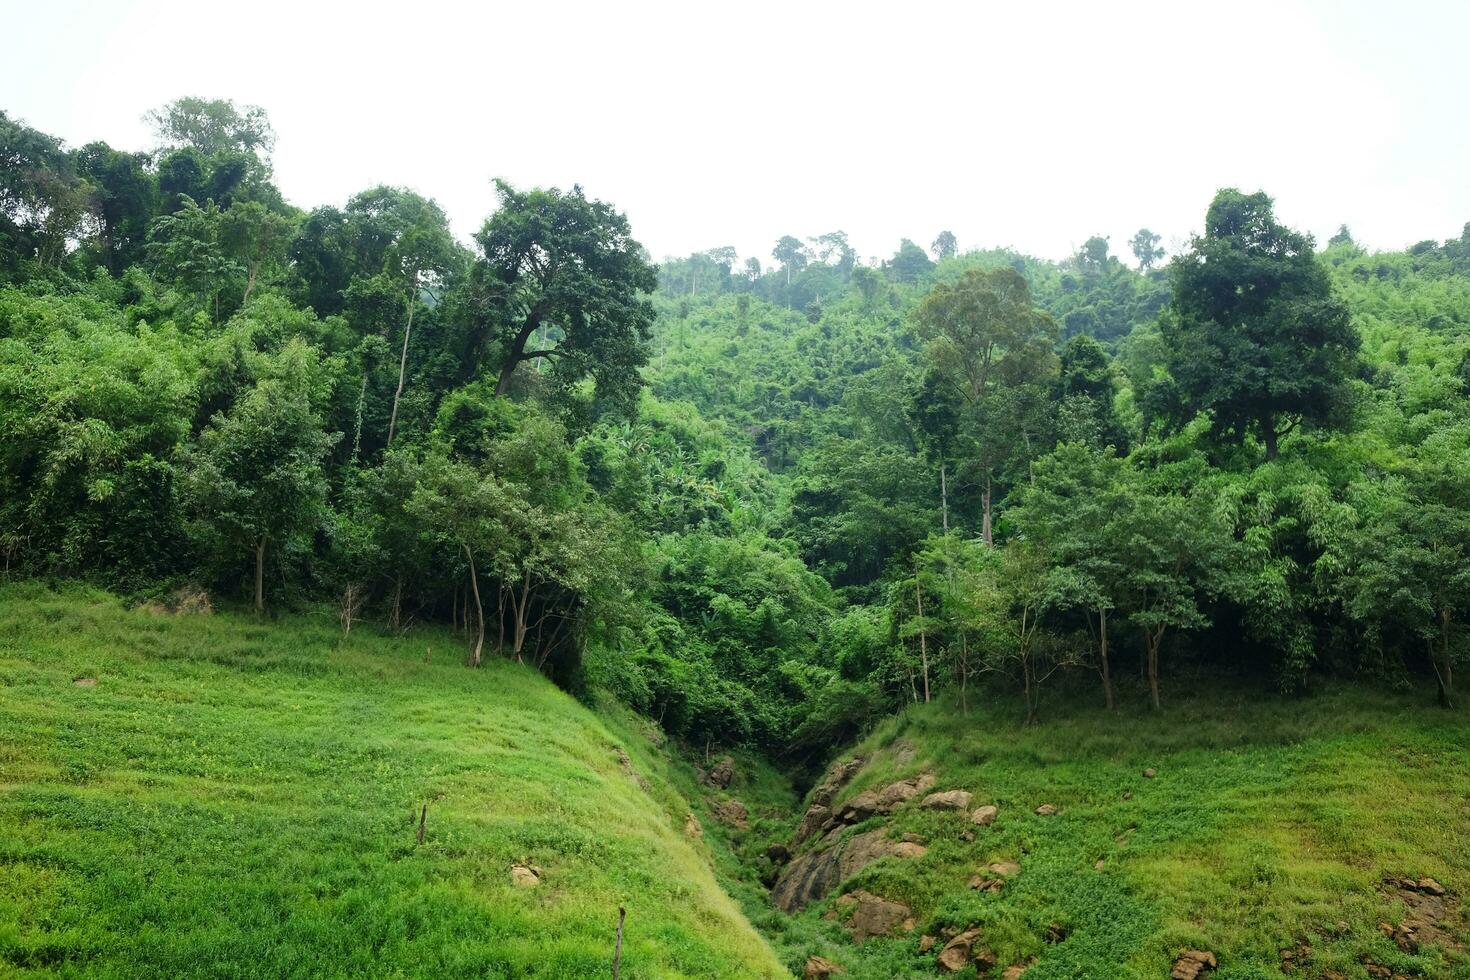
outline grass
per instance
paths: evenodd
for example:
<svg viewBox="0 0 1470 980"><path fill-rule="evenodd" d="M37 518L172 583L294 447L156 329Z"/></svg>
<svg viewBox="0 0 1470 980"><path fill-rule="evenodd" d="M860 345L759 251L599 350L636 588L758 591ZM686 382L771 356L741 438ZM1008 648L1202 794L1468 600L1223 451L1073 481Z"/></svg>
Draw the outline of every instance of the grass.
<svg viewBox="0 0 1470 980"><path fill-rule="evenodd" d="M628 907L623 977L784 977L785 970L717 882L711 844L685 835L684 771L659 752L626 713L595 713L558 691L531 670L495 660L476 672L462 667L460 644L446 632L393 640L359 627L347 641L328 615L264 621L233 614L176 617L128 609L109 595L20 584L0 588L0 975L118 977L609 976L618 904ZM539 887L513 888L508 868L521 860L543 869ZM424 844L415 843L419 806L429 805ZM644 786L622 764L622 747Z"/></svg>
<svg viewBox="0 0 1470 980"><path fill-rule="evenodd" d="M1167 977L1174 958L1184 948L1209 949L1221 957L1217 980L1282 977L1282 950L1308 944L1312 952L1294 976L1368 978L1368 961L1390 967L1398 977L1470 978L1470 959L1462 952L1430 946L1411 956L1379 933L1380 921L1398 921L1403 909L1381 886L1386 876L1434 876L1455 895L1470 897L1470 716L1429 707L1429 694L1339 686L1297 701L1213 686L1171 699L1161 716L1128 709L1114 716L1088 705L1092 694L1053 708L1044 725L1022 729L1013 698L983 702L966 718L949 702L918 708L885 723L855 751L873 757L841 798L929 769L939 777L938 789L963 788L1000 807L1000 817L971 844L958 838L969 816L908 808L866 824L922 834L930 846L923 858L880 860L847 883L911 905L919 922L912 936L854 946L837 923L822 919L835 895L785 922L755 915L788 961L812 951L846 965L849 979L934 976L934 956L917 953L921 933L980 925L1001 966L1032 961L1025 979ZM999 859L1019 860L1023 870L997 894L968 890L968 876ZM1462 944L1470 939L1464 917L1448 926ZM1062 942L1045 941L1052 923L1066 932ZM1056 817L1034 815L1043 802L1060 808Z"/></svg>

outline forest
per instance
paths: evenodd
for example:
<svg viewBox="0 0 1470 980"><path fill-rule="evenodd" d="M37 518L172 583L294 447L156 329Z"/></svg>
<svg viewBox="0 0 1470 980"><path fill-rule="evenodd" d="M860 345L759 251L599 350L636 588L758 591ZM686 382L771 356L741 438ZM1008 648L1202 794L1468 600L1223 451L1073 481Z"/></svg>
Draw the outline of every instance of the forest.
<svg viewBox="0 0 1470 980"><path fill-rule="evenodd" d="M413 189L379 186L307 211L283 198L272 177L273 129L262 109L184 97L151 114L158 143L144 150L71 145L0 113L0 565L6 578L88 582L142 602L179 603L198 592L269 617L330 602L344 632L453 628L470 669L498 657L537 669L574 694L605 690L698 752L741 747L805 774L903 706L950 697L963 714L977 691L1004 691L1020 721L1047 725L1050 690L1088 688L1099 705L1166 710L1174 691L1229 677L1264 693L1306 694L1325 677L1406 690L1421 684L1452 705L1470 600L1470 235L1370 254L1343 228L1324 244L1280 222L1265 191L1225 188L1201 205L1200 232L1171 256L1146 226L1120 248L1096 235L1062 262L960 243L950 231L918 229L888 257L861 260L843 232L775 236L770 255L743 257L727 246L655 262L634 236L636 217L573 188L497 185L499 204L468 243L456 238L440 205Z"/></svg>

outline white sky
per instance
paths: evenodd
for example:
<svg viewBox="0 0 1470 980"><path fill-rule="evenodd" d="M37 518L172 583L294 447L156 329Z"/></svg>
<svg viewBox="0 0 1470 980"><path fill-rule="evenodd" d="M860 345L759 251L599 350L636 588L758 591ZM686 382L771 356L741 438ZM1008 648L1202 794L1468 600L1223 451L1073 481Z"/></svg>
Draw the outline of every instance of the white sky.
<svg viewBox="0 0 1470 980"><path fill-rule="evenodd" d="M658 257L729 243L767 263L775 238L845 229L862 256L889 255L905 235L926 246L945 227L966 247L1004 245L1059 259L1094 232L1109 235L1116 253L1141 224L1177 243L1197 227L1216 187L1268 190L1285 221L1325 239L1344 221L1367 246L1397 249L1420 239L1456 237L1470 216L1469 2L1291 2L998 3L632 2L328 3L75 2L7 0L9 36L0 63L0 108L75 145L101 138L122 149L151 145L143 112L187 93L265 106L279 134L274 166L284 194L302 208L336 202L377 183L401 184L438 199L467 237L493 206L492 175L520 184L582 185L629 213L636 235Z"/></svg>

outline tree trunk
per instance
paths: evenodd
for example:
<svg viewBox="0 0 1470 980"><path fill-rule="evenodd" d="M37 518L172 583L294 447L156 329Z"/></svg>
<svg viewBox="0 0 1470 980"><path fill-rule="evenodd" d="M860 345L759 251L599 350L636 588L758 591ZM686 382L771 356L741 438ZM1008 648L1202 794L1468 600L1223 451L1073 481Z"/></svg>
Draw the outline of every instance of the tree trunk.
<svg viewBox="0 0 1470 980"><path fill-rule="evenodd" d="M1110 668L1108 654L1107 619L1107 612L1106 608L1099 608L1100 622L1100 663L1106 706L1109 711L1115 710L1115 698L1110 676Z"/></svg>
<svg viewBox="0 0 1470 980"><path fill-rule="evenodd" d="M942 522L942 529L945 534L949 532L947 497L947 483L946 466L945 462L941 459L941 469L940 473L941 481L941 500Z"/></svg>
<svg viewBox="0 0 1470 980"><path fill-rule="evenodd" d="M248 271L247 284L242 299L241 306L242 310L248 303L248 301L256 285L258 269L258 263L252 263Z"/></svg>
<svg viewBox="0 0 1470 980"><path fill-rule="evenodd" d="M961 663L960 674L961 686L960 691L961 697L962 715L968 716L967 689L967 683L969 670L968 665L968 654L967 633L961 629Z"/></svg>
<svg viewBox="0 0 1470 980"><path fill-rule="evenodd" d="M1451 657L1450 636L1451 612L1446 608L1440 611L1441 643L1441 663L1435 667L1439 686L1439 700L1442 707L1453 708L1452 661ZM1433 663L1433 654L1431 650L1431 659Z"/></svg>
<svg viewBox="0 0 1470 980"><path fill-rule="evenodd" d="M267 540L265 536L260 536L255 551L255 575L254 608L257 613L263 612L264 606L264 563Z"/></svg>
<svg viewBox="0 0 1470 980"><path fill-rule="evenodd" d="M469 563L470 579L477 612L477 632L476 639L469 658L469 666L474 667L480 666L484 641L485 627L483 607L480 596L472 552L468 545L462 545Z"/></svg>
<svg viewBox="0 0 1470 980"><path fill-rule="evenodd" d="M387 446L391 447L392 440L396 429L396 421L401 395L403 391L406 371L406 357L409 346L413 319L416 307L416 300L417 288L415 274L413 287L410 293L408 315L405 328L405 333L401 353L398 380L390 415L390 423L387 439Z"/></svg>
<svg viewBox="0 0 1470 980"><path fill-rule="evenodd" d="M533 334L541 319L541 311L539 306L532 309L517 334L507 354L507 359L500 370L495 393L498 398L507 395L514 371L523 358L526 343Z"/></svg>
<svg viewBox="0 0 1470 980"><path fill-rule="evenodd" d="M1158 678L1158 650L1162 637L1162 629L1157 634L1151 630L1145 630L1145 641L1147 657L1147 670L1152 708L1156 711L1161 709L1161 705Z"/></svg>
<svg viewBox="0 0 1470 980"><path fill-rule="evenodd" d="M1266 461L1276 460L1278 454L1278 434L1274 425L1274 419L1267 418L1261 422L1266 451Z"/></svg>
<svg viewBox="0 0 1470 980"><path fill-rule="evenodd" d="M354 434L350 462L355 465L358 459L360 451L362 424L365 405L365 397L368 378L366 369L364 369L355 413Z"/></svg>
<svg viewBox="0 0 1470 980"><path fill-rule="evenodd" d="M993 546L991 498L991 480L987 471L982 496L982 527L981 536L983 543L987 546Z"/></svg>
<svg viewBox="0 0 1470 980"><path fill-rule="evenodd" d="M399 632L401 625L401 603L403 580L401 572L395 577L395 586L392 604L390 612L390 628L394 633Z"/></svg>
<svg viewBox="0 0 1470 980"><path fill-rule="evenodd" d="M929 666L927 656L926 632L921 623L919 632L923 678L924 702L930 703ZM921 621L923 617L922 598L922 591L916 570L916 598L917 614Z"/></svg>

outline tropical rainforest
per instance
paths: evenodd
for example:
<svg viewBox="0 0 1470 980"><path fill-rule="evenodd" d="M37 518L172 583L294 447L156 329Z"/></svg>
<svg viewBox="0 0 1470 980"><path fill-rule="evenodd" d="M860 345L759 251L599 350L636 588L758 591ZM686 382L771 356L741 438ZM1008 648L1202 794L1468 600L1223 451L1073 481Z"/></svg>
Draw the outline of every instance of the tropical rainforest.
<svg viewBox="0 0 1470 980"><path fill-rule="evenodd" d="M885 259L861 261L842 230L774 229L771 252L742 258L731 246L654 260L635 237L636 218L576 187L497 186L499 204L468 242L458 239L434 199L383 185L307 210L283 198L272 177L273 129L262 109L184 97L154 112L155 147L71 146L0 112L0 557L9 605L46 604L41 588L119 597L131 607L219 606L265 637L329 608L337 641L435 638L437 698L462 706L468 690L493 714L498 694L539 673L575 700L607 710L701 770L723 754L796 794L834 785L830 765L861 743L870 755L905 741L901 718L919 719L963 756L964 733L1002 726L1039 758L1060 749L1080 717L1109 747L1164 744L1179 727L1270 729L1283 719L1356 711L1413 718L1445 763L1466 746L1455 673L1466 657L1470 591L1470 235L1370 253L1344 227L1324 243L1281 222L1266 191L1226 188L1200 203L1200 231L1171 256L1146 226L1124 244L1095 235L1060 262L961 242L948 230L918 229ZM1014 959L1036 959L1035 976L1147 975L1175 951L1128 973L1129 951L1046 974L1042 940L1014 939ZM720 872L737 892L788 858L736 843ZM776 948L787 968L826 977L805 933ZM951 916L934 952L965 935L964 914L915 892L907 904ZM906 976L915 961L881 956L855 975ZM1454 976L1449 954L1407 962L1407 974ZM720 975L704 960L638 972L629 975ZM0 920L0 951L21 949L23 929ZM1438 874L1470 884L1470 855ZM0 849L0 878L21 859Z"/></svg>

